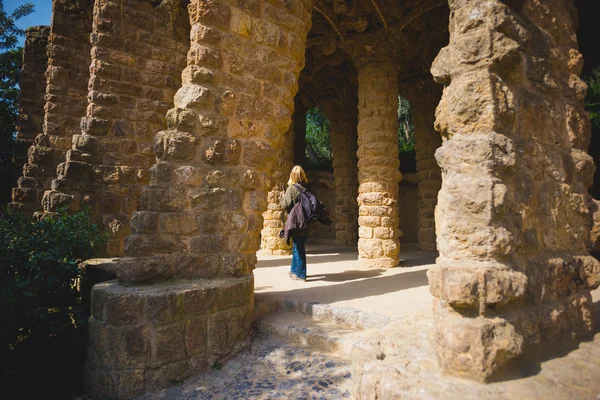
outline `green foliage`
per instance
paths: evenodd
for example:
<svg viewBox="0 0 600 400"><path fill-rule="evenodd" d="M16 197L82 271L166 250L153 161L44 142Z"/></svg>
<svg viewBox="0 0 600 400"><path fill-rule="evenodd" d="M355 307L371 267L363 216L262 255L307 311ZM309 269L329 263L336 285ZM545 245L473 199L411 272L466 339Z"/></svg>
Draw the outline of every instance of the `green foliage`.
<svg viewBox="0 0 600 400"><path fill-rule="evenodd" d="M306 116L306 164L303 166L307 169L315 169L332 170L332 163L333 155L331 151L330 134L329 126L330 122L319 108L315 107L307 111Z"/></svg>
<svg viewBox="0 0 600 400"><path fill-rule="evenodd" d="M588 91L585 103L585 108L590 114L590 118L593 130L600 130L600 67L593 69L591 76L585 81L588 83Z"/></svg>
<svg viewBox="0 0 600 400"><path fill-rule="evenodd" d="M0 217L0 302L2 306L0 313L0 370L2 386L18 388L23 398L29 398L24 392L42 389L46 399L54 391L54 396L80 382L83 360L83 341L88 313L82 306L78 285L82 275L78 265L81 261L90 258L106 240L86 212L68 216L64 209L53 216L38 220L19 214L7 212ZM35 384L31 385L31 378L35 376Z"/></svg>
<svg viewBox="0 0 600 400"><path fill-rule="evenodd" d="M399 126L398 131L399 149L399 153L407 153L413 151L415 142L414 133L414 126L412 120L411 108L409 101L405 98L399 95L398 98L398 110L397 108Z"/></svg>
<svg viewBox="0 0 600 400"><path fill-rule="evenodd" d="M19 84L22 60L22 47L17 47L18 38L26 33L22 30L17 28L15 24L17 20L33 12L33 4L27 3L20 6L9 16L4 10L3 0L0 0L0 91L1 95L0 100L0 175L5 183L0 188L0 201L7 201L10 197L10 188L14 185L19 174L19 167L13 164L13 156L20 150L16 140L16 125L18 113Z"/></svg>

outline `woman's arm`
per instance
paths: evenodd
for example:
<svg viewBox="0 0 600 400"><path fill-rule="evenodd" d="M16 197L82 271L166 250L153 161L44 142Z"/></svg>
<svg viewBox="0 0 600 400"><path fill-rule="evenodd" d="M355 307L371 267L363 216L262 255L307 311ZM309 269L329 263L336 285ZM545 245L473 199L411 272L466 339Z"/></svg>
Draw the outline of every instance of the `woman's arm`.
<svg viewBox="0 0 600 400"><path fill-rule="evenodd" d="M298 192L294 185L292 185L287 188L283 197L280 202L281 207L287 212L289 212L294 205L298 196Z"/></svg>

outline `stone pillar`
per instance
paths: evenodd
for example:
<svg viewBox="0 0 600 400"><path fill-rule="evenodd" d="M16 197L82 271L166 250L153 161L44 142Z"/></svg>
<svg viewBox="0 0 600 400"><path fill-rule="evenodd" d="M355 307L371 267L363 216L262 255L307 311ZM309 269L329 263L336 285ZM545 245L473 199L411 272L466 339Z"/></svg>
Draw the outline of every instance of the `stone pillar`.
<svg viewBox="0 0 600 400"><path fill-rule="evenodd" d="M297 1L282 3L192 0L188 8L191 26L191 44L187 59L188 63L182 74L183 86L175 93L174 108L168 112L169 128L156 134L154 146L156 161L150 170L150 183L143 188L138 207L131 220L133 234L126 239L125 256L117 268L117 281L96 285L92 291L89 352L86 374L91 393L100 398L125 399L181 381L230 356L245 346L250 339L253 308L253 274L263 221L261 214L266 209L268 189L273 185L271 175L285 142L284 135L290 126L298 75L302 66L307 33L310 27L310 5Z"/></svg>
<svg viewBox="0 0 600 400"><path fill-rule="evenodd" d="M384 62L372 62L358 68L358 176L359 236L358 245L360 265L376 268L388 268L398 266L399 242L400 233L397 212L398 184L401 178L399 167L397 130L398 130L397 109L398 96L397 75L392 63Z"/></svg>
<svg viewBox="0 0 600 400"><path fill-rule="evenodd" d="M58 164L64 161L67 150L70 149L72 136L79 132L80 119L86 114L90 60L90 34L92 30L92 1L84 0L72 4L57 0L53 0L52 9L52 20L48 42L48 64L46 72L46 80L43 133L37 136L34 145L28 149L28 160L23 169L23 176L19 178L18 185L13 191L12 209L24 212L31 213L42 210L41 202L44 191L50 189L52 180L56 177Z"/></svg>
<svg viewBox="0 0 600 400"><path fill-rule="evenodd" d="M409 82L401 87L401 93L410 101L412 117L415 131L415 146L417 165L418 193L418 240L419 248L426 251L436 251L436 236L434 215L438 194L441 187L441 171L434 156L436 149L440 147L442 142L440 134L434 130L435 110L441 96L441 85L437 85L430 77L423 80Z"/></svg>
<svg viewBox="0 0 600 400"><path fill-rule="evenodd" d="M435 154L443 172L443 182L436 211L437 242L440 253L436 267L428 271L430 290L436 298L434 304L437 354L442 368L451 373L483 381L499 379L543 346L552 346L591 333L593 328L591 290L600 283L600 264L586 250L588 208L586 188L592 184L594 168L591 157L584 152L590 141L589 120L583 108L586 86L579 78L583 60L577 49L575 7L569 0L525 0L517 6L510 6L501 1L456 0L451 2L450 43L437 57L431 69L435 79L446 86L436 114L436 128L445 140Z"/></svg>
<svg viewBox="0 0 600 400"><path fill-rule="evenodd" d="M186 54L189 47L189 24L186 9L176 1L164 2L155 7L151 2L119 0L115 1L97 0L94 9L95 21L91 38L92 50L87 115L81 119L81 130L73 136L72 147L67 153L66 161L58 166L57 177L52 184L52 188L44 193L43 204L45 212L54 212L58 207L68 205L73 212L90 206L94 219L111 235L104 254L111 257L122 256L125 237L130 233L129 221L136 208L142 185L148 182L148 170L154 161L152 140L156 133L167 126L165 115L173 103L173 96L181 84L181 72L186 64Z"/></svg>
<svg viewBox="0 0 600 400"><path fill-rule="evenodd" d="M330 122L330 138L333 157L333 169L335 189L335 234L337 243L344 246L356 246L358 238L358 213L357 194L358 190L357 151L357 114L356 110L357 98L353 95L341 102L336 99L326 99L318 105L326 114Z"/></svg>
<svg viewBox="0 0 600 400"><path fill-rule="evenodd" d="M287 186L287 182L290 172L294 165L294 152L293 143L295 135L293 131L289 130L285 136L285 143L279 155L279 159L272 174L273 178L273 185L267 196L267 209L262 215L264 220L261 232L261 244L259 253L267 255L291 255L291 244L286 243L285 239L279 237L279 233L284 227L284 211L280 205L280 198L285 193L281 189L282 184Z"/></svg>
<svg viewBox="0 0 600 400"><path fill-rule="evenodd" d="M47 52L48 48L48 39L50 28L46 26L34 26L27 29L23 52L21 76L19 83L20 90L19 101L19 115L17 125L17 140L24 152L15 156L15 163L22 165L27 161L26 151L34 142L35 137L43 132L44 112L46 85L45 73L47 68L48 60Z"/></svg>
<svg viewBox="0 0 600 400"><path fill-rule="evenodd" d="M296 165L300 165L304 164L306 156L305 154L306 144L306 114L308 110L302 103L299 95L294 100L294 125L293 132L294 130L293 149L293 163Z"/></svg>

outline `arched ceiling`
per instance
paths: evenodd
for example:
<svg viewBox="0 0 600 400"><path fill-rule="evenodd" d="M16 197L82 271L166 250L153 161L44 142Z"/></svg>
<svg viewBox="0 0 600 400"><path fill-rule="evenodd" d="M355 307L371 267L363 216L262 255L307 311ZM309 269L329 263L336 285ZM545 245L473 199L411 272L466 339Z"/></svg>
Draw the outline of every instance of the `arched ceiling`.
<svg viewBox="0 0 600 400"><path fill-rule="evenodd" d="M300 90L306 98L305 103L313 102L317 98L338 96L352 87L356 88L356 68L372 60L384 59L395 64L401 80L429 73L430 65L440 49L448 43L448 25L449 11L446 0L317 0L313 7L312 27L308 35L305 67L300 76Z"/></svg>

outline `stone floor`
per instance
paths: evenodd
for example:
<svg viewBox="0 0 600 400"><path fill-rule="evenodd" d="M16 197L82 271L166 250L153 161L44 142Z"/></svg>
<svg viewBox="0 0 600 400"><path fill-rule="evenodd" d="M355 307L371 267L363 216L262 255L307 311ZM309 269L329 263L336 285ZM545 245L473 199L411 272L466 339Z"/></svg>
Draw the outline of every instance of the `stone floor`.
<svg viewBox="0 0 600 400"><path fill-rule="evenodd" d="M319 302L341 307L347 307L369 312L374 312L391 317L427 314L431 314L432 297L429 292L426 272L435 262L436 254L412 249L405 245L401 251L401 268L387 269L372 269L359 267L357 248L307 245L307 282L290 280L287 274L291 261L291 256L271 256L259 255L255 273L255 293L260 297L289 298L306 302Z"/></svg>
<svg viewBox="0 0 600 400"><path fill-rule="evenodd" d="M223 365L221 369L214 369L199 377L189 380L180 386L138 397L138 400L153 400L157 399L172 400L226 400L265 399L325 400L351 398L351 378L350 367L347 362L331 355L314 352L309 349L286 344L271 336L258 334L254 338L249 349Z"/></svg>
<svg viewBox="0 0 600 400"><path fill-rule="evenodd" d="M533 373L518 379L485 385L443 375L438 370L430 339L432 329L431 296L428 289L425 272L435 261L435 254L404 249L402 267L390 270L371 270L358 267L356 249L308 246L308 282L291 281L287 275L291 257L273 256L260 256L255 273L255 288L257 303L301 304L326 303L339 310L351 308L367 315L378 314L391 321L386 327L375 331L373 335L356 342L349 358L347 353L327 354L277 339L271 335L257 334L250 348L229 361L219 370L212 370L177 387L149 394L139 399L335 399L352 398L373 399L375 392L380 399L558 399L600 399L600 333L570 351L541 363ZM597 315L600 315L600 289L593 292ZM600 332L600 319L596 332Z"/></svg>

